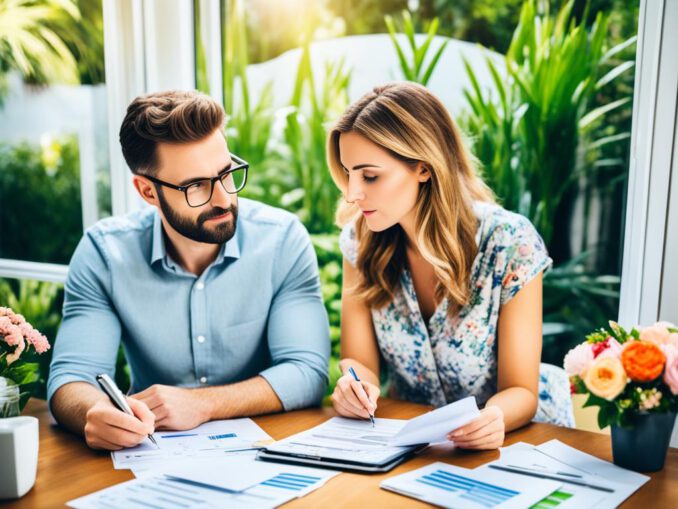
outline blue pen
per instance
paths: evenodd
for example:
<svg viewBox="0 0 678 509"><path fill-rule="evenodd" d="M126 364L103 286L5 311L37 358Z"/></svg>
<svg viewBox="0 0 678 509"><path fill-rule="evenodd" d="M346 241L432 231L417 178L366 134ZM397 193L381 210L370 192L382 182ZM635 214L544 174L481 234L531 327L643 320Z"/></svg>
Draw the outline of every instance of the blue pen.
<svg viewBox="0 0 678 509"><path fill-rule="evenodd" d="M348 370L355 380L360 383L360 380L352 367L349 367ZM369 413L369 417L373 427L375 427L375 419L373 415L374 414ZM361 384L361 387L367 398L369 401L369 397L362 386Z"/></svg>

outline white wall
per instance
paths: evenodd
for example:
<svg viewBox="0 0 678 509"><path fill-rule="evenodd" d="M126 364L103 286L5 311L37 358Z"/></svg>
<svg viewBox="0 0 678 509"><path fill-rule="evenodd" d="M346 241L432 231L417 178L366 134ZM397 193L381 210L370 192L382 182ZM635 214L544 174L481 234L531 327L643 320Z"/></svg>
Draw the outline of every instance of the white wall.
<svg viewBox="0 0 678 509"><path fill-rule="evenodd" d="M317 88L321 87L324 74L324 62L336 61L343 57L347 67L352 70L349 92L349 101L354 101L377 85L403 79L395 50L388 34L372 34L319 41L311 44L311 55ZM505 73L503 56L474 44L451 39L448 44L428 84L428 88L439 97L454 116L467 106L462 92L465 87L470 89L470 84L463 66L463 57L470 61L477 74L482 88L493 89L491 77L485 62L486 57L491 57L501 75ZM250 65L246 71L253 103L269 81L274 80L274 106L279 107L288 104L292 95L299 61L302 49L295 49L286 52L278 57L263 63ZM428 59L432 57L447 38L438 36L431 43ZM417 43L421 44L426 36L416 35ZM405 36L399 36L401 44L405 44Z"/></svg>

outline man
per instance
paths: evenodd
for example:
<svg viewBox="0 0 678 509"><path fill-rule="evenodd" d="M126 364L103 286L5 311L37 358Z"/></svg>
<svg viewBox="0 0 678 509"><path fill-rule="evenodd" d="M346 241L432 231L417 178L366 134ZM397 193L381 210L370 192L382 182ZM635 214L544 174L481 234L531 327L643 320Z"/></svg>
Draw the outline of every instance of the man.
<svg viewBox="0 0 678 509"><path fill-rule="evenodd" d="M188 429L210 420L289 410L319 403L326 387L329 350L329 330L321 296L316 257L306 231L293 214L236 196L246 183L248 164L229 152L223 132L225 112L208 96L192 92L166 92L139 97L130 104L120 130L120 142L138 194L152 207L117 218L104 219L86 231L72 259L65 288L63 320L57 336L48 384L48 397L52 413L63 426L83 434L90 447L114 450L135 445L156 429ZM96 374L113 374L121 340L131 369L132 395L128 400L136 418L117 410L96 384Z"/></svg>

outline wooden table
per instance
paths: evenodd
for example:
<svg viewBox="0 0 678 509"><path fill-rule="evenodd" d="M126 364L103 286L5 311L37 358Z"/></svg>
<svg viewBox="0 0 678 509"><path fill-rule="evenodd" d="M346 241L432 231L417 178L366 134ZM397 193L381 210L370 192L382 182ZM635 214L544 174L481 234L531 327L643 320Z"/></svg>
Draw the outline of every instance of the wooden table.
<svg viewBox="0 0 678 509"><path fill-rule="evenodd" d="M51 424L45 401L31 400L22 414L37 416L40 421L40 443L37 482L29 493L17 501L0 503L3 507L16 509L63 507L67 501L133 478L130 470L114 470L109 453L90 450L82 439ZM462 467L472 468L499 458L498 451L480 452L453 450L448 447L439 446L429 449L386 474L362 474L344 473L332 479L323 487L302 498L289 503L284 507L360 507L364 508L429 507L424 503L380 489L379 484L384 478L409 471L435 461L442 461ZM533 424L507 435L506 445L519 441L537 444L556 438L567 444L606 460L611 461L610 436L541 424ZM670 448L664 470L651 474L651 479L622 506L643 508L678 507L678 450ZM280 439L314 426L335 415L331 408L317 408L254 418L256 422L275 439ZM411 418L427 411L429 407L398 401L381 399L377 417L400 418Z"/></svg>

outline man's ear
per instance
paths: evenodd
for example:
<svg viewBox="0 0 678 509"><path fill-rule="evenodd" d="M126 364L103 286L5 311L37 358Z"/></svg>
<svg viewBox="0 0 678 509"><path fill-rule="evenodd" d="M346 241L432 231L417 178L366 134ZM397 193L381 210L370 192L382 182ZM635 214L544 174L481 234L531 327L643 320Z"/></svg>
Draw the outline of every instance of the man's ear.
<svg viewBox="0 0 678 509"><path fill-rule="evenodd" d="M142 176L138 175L133 175L133 183L135 188L141 197L144 201L151 205L158 205L158 201L156 189L154 185L149 180Z"/></svg>
<svg viewBox="0 0 678 509"><path fill-rule="evenodd" d="M426 182L430 180L432 175L430 168L424 162L419 162L416 169L418 181L422 183Z"/></svg>

